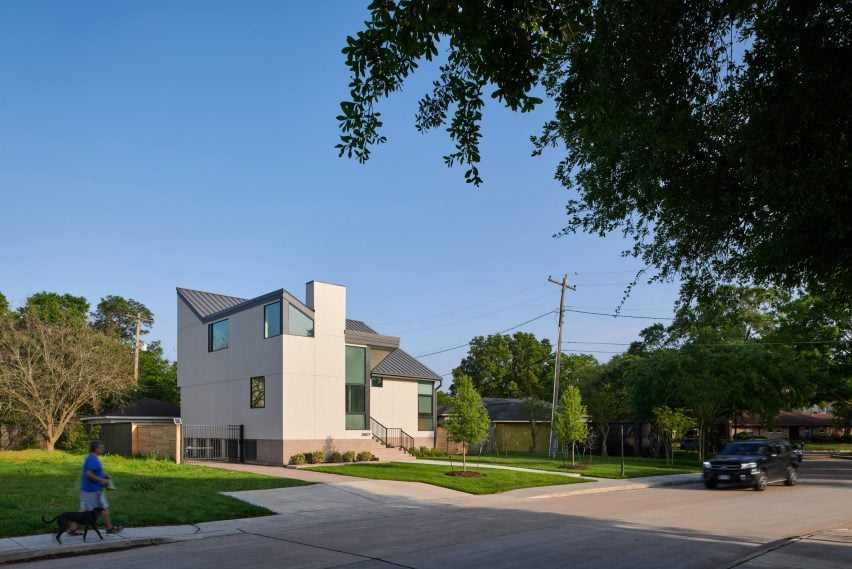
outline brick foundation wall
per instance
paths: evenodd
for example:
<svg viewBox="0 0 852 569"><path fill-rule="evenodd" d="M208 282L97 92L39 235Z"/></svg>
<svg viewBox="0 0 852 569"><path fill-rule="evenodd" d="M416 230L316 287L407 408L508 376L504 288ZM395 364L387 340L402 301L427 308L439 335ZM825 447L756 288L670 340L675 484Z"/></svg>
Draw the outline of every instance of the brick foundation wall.
<svg viewBox="0 0 852 569"><path fill-rule="evenodd" d="M449 454L460 454L462 451L463 445L452 440L444 427L438 427L436 434L435 448Z"/></svg>
<svg viewBox="0 0 852 569"><path fill-rule="evenodd" d="M258 464L279 465L284 464L284 446L281 440L272 440L256 439L257 451L256 461Z"/></svg>
<svg viewBox="0 0 852 569"><path fill-rule="evenodd" d="M133 424L132 439L132 455L154 455L160 458L169 458L179 463L181 458L180 447L180 425L170 424Z"/></svg>

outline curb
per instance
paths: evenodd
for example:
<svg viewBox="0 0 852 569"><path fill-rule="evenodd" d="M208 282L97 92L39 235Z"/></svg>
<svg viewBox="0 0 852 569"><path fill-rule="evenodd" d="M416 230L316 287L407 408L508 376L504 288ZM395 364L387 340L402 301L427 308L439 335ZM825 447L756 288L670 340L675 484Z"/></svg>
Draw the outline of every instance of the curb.
<svg viewBox="0 0 852 569"><path fill-rule="evenodd" d="M558 492L540 495L530 496L526 499L539 499L565 497L577 495L624 491L642 489L664 487L677 486L693 484L700 484L702 480L688 479L682 480L675 480L656 482L646 482L604 487L588 487L572 491Z"/></svg>
<svg viewBox="0 0 852 569"><path fill-rule="evenodd" d="M110 542L75 545L52 549L24 549L0 554L0 565L44 559L102 553L108 551L115 551L169 543L180 541L180 538L157 537L139 538Z"/></svg>

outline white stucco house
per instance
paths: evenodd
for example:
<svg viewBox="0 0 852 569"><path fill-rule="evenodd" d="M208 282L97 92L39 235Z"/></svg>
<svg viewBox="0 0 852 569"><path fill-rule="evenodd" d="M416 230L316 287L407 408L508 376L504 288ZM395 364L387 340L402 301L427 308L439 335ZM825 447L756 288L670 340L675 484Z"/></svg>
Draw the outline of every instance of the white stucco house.
<svg viewBox="0 0 852 569"><path fill-rule="evenodd" d="M382 335L363 322L346 318L346 287L312 280L307 283L304 302L282 289L249 299L178 288L178 382L181 392L181 419L185 425L243 425L248 459L271 464L286 464L293 454L322 450L377 450L380 438L390 438L395 446L434 446L436 402L435 392L441 377L399 348L400 338Z"/></svg>

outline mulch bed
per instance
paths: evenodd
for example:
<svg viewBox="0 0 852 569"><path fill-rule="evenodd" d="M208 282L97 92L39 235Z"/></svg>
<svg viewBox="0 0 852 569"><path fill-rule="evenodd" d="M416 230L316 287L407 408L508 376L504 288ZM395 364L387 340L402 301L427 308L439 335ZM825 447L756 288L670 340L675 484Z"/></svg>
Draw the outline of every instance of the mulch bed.
<svg viewBox="0 0 852 569"><path fill-rule="evenodd" d="M588 468L588 466L586 465L578 465L580 464L572 466L570 465L561 465L558 467L562 469L575 470L584 470Z"/></svg>
<svg viewBox="0 0 852 569"><path fill-rule="evenodd" d="M485 477L485 474L480 472L468 471L453 471L445 473L447 476L466 477L478 478L479 477Z"/></svg>

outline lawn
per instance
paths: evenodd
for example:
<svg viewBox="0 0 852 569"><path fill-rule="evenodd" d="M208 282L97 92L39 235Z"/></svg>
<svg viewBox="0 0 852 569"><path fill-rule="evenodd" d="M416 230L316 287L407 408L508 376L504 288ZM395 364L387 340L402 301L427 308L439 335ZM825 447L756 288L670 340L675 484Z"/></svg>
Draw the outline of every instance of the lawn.
<svg viewBox="0 0 852 569"><path fill-rule="evenodd" d="M473 494L492 494L522 488L582 483L590 481L582 478L560 476L544 473L531 473L493 469L479 469L485 475L480 478L470 478L445 475L450 471L450 467L412 463L373 463L313 467L311 470L343 475L385 480L420 482ZM468 470L477 470L469 464ZM461 469L460 464L456 470Z"/></svg>
<svg viewBox="0 0 852 569"><path fill-rule="evenodd" d="M829 443L807 442L805 444L805 451L828 451L845 452L852 451L852 443Z"/></svg>
<svg viewBox="0 0 852 569"><path fill-rule="evenodd" d="M562 468L563 458L550 459L545 454L537 453L509 452L498 455L494 453L485 453L481 455L468 455L468 465L480 462L484 464L498 464L528 468L546 471L567 472L576 472L590 477L613 478L620 478L620 457L604 457L593 455L590 465L588 455L577 462L586 468L581 469ZM701 467L695 451L689 453L678 451L672 466L667 466L664 459L625 457L625 477L630 478L701 472ZM453 455L453 461L461 462L461 456ZM570 455L567 459L567 466L571 466ZM435 458L432 460L450 460L446 458Z"/></svg>
<svg viewBox="0 0 852 569"><path fill-rule="evenodd" d="M106 472L112 476L117 489L107 494L114 523L129 527L183 524L268 515L270 511L218 493L220 492L276 488L306 485L302 481L186 465L177 465L172 462L148 459L130 459L109 455L102 458ZM42 515L49 519L64 511L76 511L79 507L79 483L83 456L56 451L52 452L31 450L0 453L0 536L23 535L55 531L55 526L47 526L39 520Z"/></svg>

